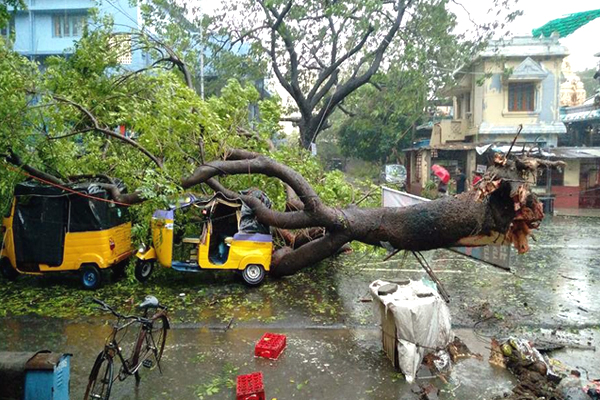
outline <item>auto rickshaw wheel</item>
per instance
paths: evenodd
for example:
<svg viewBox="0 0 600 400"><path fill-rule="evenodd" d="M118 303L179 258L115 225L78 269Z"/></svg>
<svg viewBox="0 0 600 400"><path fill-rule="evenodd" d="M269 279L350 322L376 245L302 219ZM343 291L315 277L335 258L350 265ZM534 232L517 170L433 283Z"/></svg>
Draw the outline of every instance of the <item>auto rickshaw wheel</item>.
<svg viewBox="0 0 600 400"><path fill-rule="evenodd" d="M136 279L140 282L145 282L151 275L153 270L153 266L154 262L149 260L144 260L138 259L136 262L135 271L135 275Z"/></svg>
<svg viewBox="0 0 600 400"><path fill-rule="evenodd" d="M265 277L265 271L262 265L256 264L248 264L242 272L242 276L246 284L253 286L259 285L263 281Z"/></svg>
<svg viewBox="0 0 600 400"><path fill-rule="evenodd" d="M12 281L16 280L19 275L19 272L15 269L12 266L8 258L5 257L0 260L0 272L7 280Z"/></svg>
<svg viewBox="0 0 600 400"><path fill-rule="evenodd" d="M86 289L90 290L94 290L100 287L102 283L102 275L100 269L96 265L92 264L86 264L81 267L81 278L82 286Z"/></svg>

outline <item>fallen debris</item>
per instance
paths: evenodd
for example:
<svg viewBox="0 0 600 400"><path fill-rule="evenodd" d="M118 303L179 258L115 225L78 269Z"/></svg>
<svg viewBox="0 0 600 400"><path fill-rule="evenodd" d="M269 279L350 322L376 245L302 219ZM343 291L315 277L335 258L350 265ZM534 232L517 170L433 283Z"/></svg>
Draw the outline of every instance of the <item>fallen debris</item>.
<svg viewBox="0 0 600 400"><path fill-rule="evenodd" d="M431 383L425 385L414 385L411 389L412 393L418 396L419 400L439 400L439 389Z"/></svg>
<svg viewBox="0 0 600 400"><path fill-rule="evenodd" d="M447 349L451 357L452 362L455 363L461 359L468 358L474 358L482 361L483 359L482 355L477 353L472 353L466 345L460 338L455 336L454 340L448 345Z"/></svg>
<svg viewBox="0 0 600 400"><path fill-rule="evenodd" d="M589 396L594 400L600 400L600 379L596 380L594 380L584 387L584 390L587 394Z"/></svg>
<svg viewBox="0 0 600 400"><path fill-rule="evenodd" d="M510 338L503 342L494 339L490 342L492 347L489 362L494 365L509 369L515 376L519 382L510 395L502 398L510 400L548 399L561 400L588 400L592 398L587 392L588 388L584 386L578 371L572 370L567 374L556 371L552 367L557 364L541 353L528 341L524 339Z"/></svg>

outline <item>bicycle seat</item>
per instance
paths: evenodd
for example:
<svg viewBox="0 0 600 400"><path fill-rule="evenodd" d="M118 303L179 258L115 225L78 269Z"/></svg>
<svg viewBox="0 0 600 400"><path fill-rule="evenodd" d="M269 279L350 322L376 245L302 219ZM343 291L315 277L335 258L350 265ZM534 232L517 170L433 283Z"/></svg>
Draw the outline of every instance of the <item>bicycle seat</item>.
<svg viewBox="0 0 600 400"><path fill-rule="evenodd" d="M159 307L159 303L158 299L155 296L147 295L144 300L138 307L142 309L153 308L157 308Z"/></svg>

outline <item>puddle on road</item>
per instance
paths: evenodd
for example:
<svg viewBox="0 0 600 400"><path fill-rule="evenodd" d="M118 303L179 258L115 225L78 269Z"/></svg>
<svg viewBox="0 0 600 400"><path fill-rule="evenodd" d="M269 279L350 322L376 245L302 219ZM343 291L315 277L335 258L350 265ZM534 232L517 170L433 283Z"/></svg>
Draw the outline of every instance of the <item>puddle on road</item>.
<svg viewBox="0 0 600 400"><path fill-rule="evenodd" d="M115 384L113 393L116 399L126 400L181 399L234 399L234 384L236 375L260 371L264 373L267 398L288 399L362 399L366 400L411 398L411 388L391 365L381 349L380 334L377 329L302 329L272 330L288 335L288 345L280 359L275 361L253 358L254 345L266 328L256 329L237 328L226 331L203 329L173 329L169 333L163 361L164 375L160 375L157 370L144 372L141 386L136 390L133 378ZM81 398L85 389L88 373L110 330L110 326L85 323L74 324L59 320L27 319L22 321L14 320L0 326L0 335L7 340L0 342L0 350L20 351L45 349L73 353L71 390L73 399ZM454 368L446 384L437 379L418 381L422 383L431 383L442 389L440 399L489 399L510 391L515 379L505 370L490 366L487 361L489 342L482 341L469 329L457 329L456 334L464 340L472 350L483 355L483 361L468 359L460 361ZM597 354L579 350L574 352L569 349L566 362L585 355L589 357Z"/></svg>
<svg viewBox="0 0 600 400"><path fill-rule="evenodd" d="M163 360L164 376L154 370L143 374L141 386L136 390L133 379L114 383L113 398L123 400L184 399L234 399L234 383L236 375L263 371L267 398L288 399L397 399L410 396L410 387L391 365L381 349L379 332L374 329L320 329L304 330L294 329L278 332L288 334L288 345L280 359L275 361L260 359L253 356L254 345L265 331L264 329L234 329L223 332L206 329L173 329L169 333ZM0 349L17 351L47 349L74 354L72 361L71 399L83 397L89 371L111 327L88 324L71 324L54 320L29 319L25 321L13 321L0 327L0 335L7 339L0 344ZM436 378L435 384L446 389L441 399L460 398L462 393L471 393L475 390L488 394L500 394L511 385L510 376L504 371L493 371L485 361L465 360L456 367L447 386Z"/></svg>

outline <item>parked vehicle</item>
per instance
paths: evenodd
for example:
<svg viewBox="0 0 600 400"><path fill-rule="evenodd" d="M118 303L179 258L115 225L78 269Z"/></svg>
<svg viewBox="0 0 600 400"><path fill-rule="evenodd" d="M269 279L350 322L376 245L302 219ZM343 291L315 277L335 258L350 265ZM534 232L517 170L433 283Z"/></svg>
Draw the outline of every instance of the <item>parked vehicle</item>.
<svg viewBox="0 0 600 400"><path fill-rule="evenodd" d="M177 205L167 210L156 210L151 222L152 236L152 246L148 247L143 244L136 255L138 258L135 270L135 277L142 282L148 279L152 272L155 261L165 267L184 272L197 272L204 270L226 269L240 271L245 282L249 285L259 285L269 270L273 248L272 238L267 227L260 226L248 212L244 212L242 208L249 209L238 199L229 199L219 193L208 199L199 199L190 195Z"/></svg>
<svg viewBox="0 0 600 400"><path fill-rule="evenodd" d="M117 318L117 322L107 340L104 348L98 355L90 373L87 388L84 396L84 400L98 399L103 400L109 400L113 384L117 379L121 381L134 374L138 385L141 379L139 373L141 367L153 369L157 366L162 373L160 362L165 346L167 331L170 327L165 307L159 304L155 296L146 296L145 300L138 307L143 310L143 316L123 315L101 300L93 299L95 303L101 305L101 310L110 312ZM139 325L139 330L130 354L123 354L123 341L131 325ZM119 370L115 375L114 367L115 358L122 364ZM156 310L151 317L147 316L150 308Z"/></svg>
<svg viewBox="0 0 600 400"><path fill-rule="evenodd" d="M406 184L407 174L406 168L402 165L398 164L389 164L384 166L381 175L380 179L383 184L393 185L399 188L404 189Z"/></svg>
<svg viewBox="0 0 600 400"><path fill-rule="evenodd" d="M122 274L129 258L132 254L131 235L131 224L127 208L105 200L109 198L108 193L97 183L84 182L72 184L61 188L32 181L26 181L15 186L14 197L9 214L3 220L2 226L3 236L3 244L0 256L0 268L4 276L13 280L20 274L43 274L59 272L79 272L82 286L87 289L97 289L102 283L102 269L113 268L117 274Z"/></svg>

